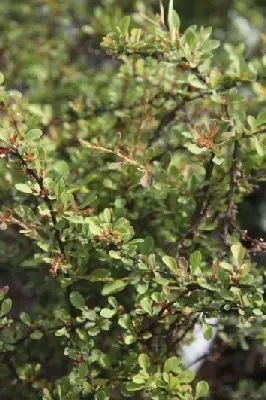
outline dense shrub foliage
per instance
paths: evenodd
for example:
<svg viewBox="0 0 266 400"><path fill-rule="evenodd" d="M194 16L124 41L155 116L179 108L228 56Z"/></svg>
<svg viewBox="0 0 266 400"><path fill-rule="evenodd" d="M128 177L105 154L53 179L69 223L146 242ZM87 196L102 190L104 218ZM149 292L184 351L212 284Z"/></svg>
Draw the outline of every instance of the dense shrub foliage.
<svg viewBox="0 0 266 400"><path fill-rule="evenodd" d="M250 254L265 251L266 244L262 239L250 237L237 221L239 205L265 176L265 144L266 122L265 97L266 59L264 55L246 58L244 44L223 44L213 39L211 28L193 26L183 29L172 2L155 17L139 3L133 4L133 20L123 15L125 10L108 1L106 11L98 7L88 24L86 3L80 2L76 6L40 3L38 10L25 3L12 8L11 19L4 29L0 96L1 104L0 136L1 174L1 266L2 272L0 331L2 397L9 399L155 399L200 399L209 395L208 382L196 380L193 371L184 367L181 358L182 345L191 341L194 324L201 323L205 339L211 339L212 331L208 318L217 316L220 341L225 346L247 348L251 338L265 344L264 268L251 262ZM244 382L232 398L236 398L248 388ZM19 26L22 18L29 18L28 30ZM209 357L219 358L219 348L214 348ZM99 38L106 30L113 31L104 37L100 49ZM83 27L74 26L76 15Z"/></svg>

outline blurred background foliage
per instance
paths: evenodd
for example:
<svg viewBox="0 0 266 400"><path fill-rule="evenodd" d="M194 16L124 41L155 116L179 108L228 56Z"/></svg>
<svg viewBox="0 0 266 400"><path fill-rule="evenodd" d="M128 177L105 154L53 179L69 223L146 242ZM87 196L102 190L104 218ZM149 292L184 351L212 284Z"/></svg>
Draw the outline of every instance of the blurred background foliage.
<svg viewBox="0 0 266 400"><path fill-rule="evenodd" d="M5 79L7 86L27 93L31 102L35 102L39 104L51 104L53 108L53 116L58 117L61 111L65 109L68 100L73 100L78 92L80 96L88 92L97 67L107 68L114 64L99 48L101 38L116 27L124 14L135 14L135 19L139 24L139 15L159 11L159 1L151 0L143 2L138 0L104 0L100 1L88 0L42 0L16 1L1 0L0 5L0 68L5 71ZM254 55L259 50L260 34L266 30L265 9L265 2L261 0L208 0L201 1L193 0L187 2L175 0L174 5L181 17L183 29L192 24L212 26L214 37L225 42L245 42L249 54Z"/></svg>
<svg viewBox="0 0 266 400"><path fill-rule="evenodd" d="M159 2L155 0L144 1L134 0L11 0L0 0L0 71L4 72L6 88L21 91L29 103L33 121L39 124L58 141L57 151L66 162L71 156L74 168L75 153L70 154L64 143L71 141L73 129L85 132L89 124L94 125L92 114L96 111L102 113L107 104L124 101L124 91L112 73L118 64L100 48L101 38L117 26L124 14L133 14L133 21L141 23L141 13L159 12ZM212 26L214 37L224 42L245 42L248 56L256 56L261 50L260 44L266 31L266 7L265 0L174 0L174 6L180 16L183 28L192 24ZM214 399L265 399L265 355L256 346L247 356L236 350L225 351L223 359L218 361L214 367L213 363L203 366L201 373L203 377L214 382L217 388ZM27 256L28 242L23 238L19 238L15 244L9 243L9 254L2 243L0 247L2 277L5 284L11 281L16 284L13 287L15 304L25 303L25 309L33 297L37 289L30 287L24 273L18 272L16 266ZM245 227L252 228L254 234L266 237L261 222L264 214L263 207L265 200L264 189L260 188L246 201L240 216ZM0 174L4 178L0 180L1 202L4 204L12 198L7 182L9 177L3 174L0 165ZM43 279L42 273L33 271L35 284ZM106 129L114 123L110 115L105 118ZM260 86L258 90L264 102L266 87ZM49 373L55 377L57 367L54 361ZM2 233L2 241L8 243L7 233ZM113 99L106 98L112 87ZM2 398L7 398L7 393L3 392ZM63 168L62 163L54 168ZM253 378L252 383L244 379ZM164 1L165 7L169 1ZM75 165L80 163L78 158ZM64 135L60 134L64 128ZM102 202L104 207L104 193ZM42 301L45 302L45 293Z"/></svg>

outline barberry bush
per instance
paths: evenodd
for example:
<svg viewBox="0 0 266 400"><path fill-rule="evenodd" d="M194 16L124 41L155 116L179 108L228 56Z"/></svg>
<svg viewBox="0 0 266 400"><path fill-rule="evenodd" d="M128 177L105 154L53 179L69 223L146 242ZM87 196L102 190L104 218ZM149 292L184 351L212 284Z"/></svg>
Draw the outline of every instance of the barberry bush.
<svg viewBox="0 0 266 400"><path fill-rule="evenodd" d="M111 18L99 8L90 22L74 35L62 13L59 25L54 26L53 19L41 26L39 21L29 35L42 28L43 39L38 39L39 53L35 60L30 57L32 41L27 50L19 48L19 17L14 9L14 23L6 28L11 48L3 57L6 65L15 57L22 62L22 73L16 74L16 64L2 71L0 92L1 108L0 130L1 180L1 290L0 334L2 397L8 399L155 399L197 399L209 397L212 391L207 382L196 378L191 366L182 363L182 347L192 341L195 323L201 324L206 341L213 338L209 318L218 318L218 336L224 346L247 348L251 340L266 344L264 289L265 273L262 265L254 265L251 254L265 251L266 243L259 237L253 238L239 223L238 211L244 199L266 177L264 148L266 129L265 90L263 84L266 77L266 59L264 55L246 58L244 44L223 44L212 38L212 28L191 26L184 30L172 1L155 16L138 5L132 18L123 15L123 8L110 9ZM99 70L85 66L90 62L85 52L103 32L100 21L114 31L103 37L101 48L112 57L99 60ZM17 13L23 12L30 17L31 9L24 5ZM214 347L209 357L219 358L219 348ZM40 21L47 11L45 7L40 9ZM66 39L54 42L54 34ZM77 53L83 55L73 65ZM100 46L93 56L101 54Z"/></svg>

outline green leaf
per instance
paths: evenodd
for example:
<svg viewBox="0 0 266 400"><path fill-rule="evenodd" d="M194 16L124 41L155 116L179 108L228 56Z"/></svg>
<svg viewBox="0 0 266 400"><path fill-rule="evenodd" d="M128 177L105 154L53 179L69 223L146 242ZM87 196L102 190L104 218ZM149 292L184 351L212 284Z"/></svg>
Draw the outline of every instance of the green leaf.
<svg viewBox="0 0 266 400"><path fill-rule="evenodd" d="M97 196L92 194L91 194L79 205L79 209L83 209L87 207L93 203L94 203L97 198Z"/></svg>
<svg viewBox="0 0 266 400"><path fill-rule="evenodd" d="M107 208L105 209L104 210L102 215L103 217L103 221L107 223L108 224L110 224L112 217L111 210Z"/></svg>
<svg viewBox="0 0 266 400"><path fill-rule="evenodd" d="M137 42L137 44L140 40L142 31L140 30L142 29L133 28L131 31L131 39L133 42ZM122 164L118 162L117 164L118 166ZM117 112L114 113L117 115ZM124 115L123 113L122 117ZM126 111L125 114L126 116ZM110 163L109 166L110 168Z"/></svg>
<svg viewBox="0 0 266 400"><path fill-rule="evenodd" d="M203 336L205 340L208 340L212 339L213 333L211 326L210 326L205 323L203 323L202 326L203 332Z"/></svg>
<svg viewBox="0 0 266 400"><path fill-rule="evenodd" d="M87 330L89 336L93 336L93 337L97 336L100 332L100 329L98 327L94 326L95 327L86 327L88 328L88 332Z"/></svg>
<svg viewBox="0 0 266 400"><path fill-rule="evenodd" d="M200 265L202 257L200 251L196 251L192 253L190 257L190 264L192 272L195 273L199 270L200 272Z"/></svg>
<svg viewBox="0 0 266 400"><path fill-rule="evenodd" d="M129 315L125 314L121 316L118 321L118 325L125 329L129 329L130 327L130 320Z"/></svg>
<svg viewBox="0 0 266 400"><path fill-rule="evenodd" d="M80 379L85 379L85 378L88 374L88 366L84 363L83 363L79 365L78 368L78 372Z"/></svg>
<svg viewBox="0 0 266 400"><path fill-rule="evenodd" d="M257 124L256 119L252 116L250 114L247 118L248 123L252 131L255 131L257 126Z"/></svg>
<svg viewBox="0 0 266 400"><path fill-rule="evenodd" d="M245 255L245 250L241 243L239 243L231 246L231 251L233 255L234 260L237 266L240 266L242 263L244 259Z"/></svg>
<svg viewBox="0 0 266 400"><path fill-rule="evenodd" d="M91 231L92 235L97 236L101 234L102 230L100 226L101 225L99 225L95 223L90 223L89 225L90 233Z"/></svg>
<svg viewBox="0 0 266 400"><path fill-rule="evenodd" d="M179 377L173 376L170 375L169 378L169 391L172 392L176 392L176 390L180 389L180 384Z"/></svg>
<svg viewBox="0 0 266 400"><path fill-rule="evenodd" d="M70 202L71 203L73 201L73 197L72 193L67 192L69 191L64 191L61 195L59 200L60 200L64 207L65 210Z"/></svg>
<svg viewBox="0 0 266 400"><path fill-rule="evenodd" d="M150 236L149 236L144 239L144 241L139 245L141 254L148 255L152 253L153 251L154 245L154 241L152 237Z"/></svg>
<svg viewBox="0 0 266 400"><path fill-rule="evenodd" d="M216 156L212 159L213 163L215 163L216 165L220 165L219 166L223 164L224 160L224 159L225 158Z"/></svg>
<svg viewBox="0 0 266 400"><path fill-rule="evenodd" d="M128 33L128 31L130 24L130 16L125 16L121 21L119 25L119 27L123 36L126 37Z"/></svg>
<svg viewBox="0 0 266 400"><path fill-rule="evenodd" d="M264 154L264 147L260 142L258 138L259 137L256 137L252 138L255 145L255 147L257 151L258 155L263 156Z"/></svg>
<svg viewBox="0 0 266 400"><path fill-rule="evenodd" d="M142 353L141 353L138 358L138 362L141 368L145 371L147 371L148 368L150 364L149 358L146 354Z"/></svg>
<svg viewBox="0 0 266 400"><path fill-rule="evenodd" d="M50 392L47 388L43 388L43 395L42 400L52 400L51 394Z"/></svg>
<svg viewBox="0 0 266 400"><path fill-rule="evenodd" d="M162 257L162 260L169 269L170 271L176 275L179 271L177 264L174 258L170 257L166 255Z"/></svg>
<svg viewBox="0 0 266 400"><path fill-rule="evenodd" d="M199 399L200 398L208 396L209 392L209 386L207 382L205 381L201 381L197 383L196 390L195 400Z"/></svg>
<svg viewBox="0 0 266 400"><path fill-rule="evenodd" d="M110 250L109 253L110 257L116 259L121 259L121 258L120 254L116 251Z"/></svg>
<svg viewBox="0 0 266 400"><path fill-rule="evenodd" d="M59 400L62 400L62 389L60 385L57 385L57 392Z"/></svg>
<svg viewBox="0 0 266 400"><path fill-rule="evenodd" d="M174 10L173 5L173 0L170 0L169 4L167 20L172 40L173 41L177 40L176 39L176 33L178 32L180 25L180 20L178 15L176 11Z"/></svg>
<svg viewBox="0 0 266 400"><path fill-rule="evenodd" d="M259 113L257 117L256 122L257 126L260 126L266 123L266 111L263 111Z"/></svg>
<svg viewBox="0 0 266 400"><path fill-rule="evenodd" d="M150 299L146 298L145 298L141 300L140 303L141 308L147 313L152 316L153 313L152 302Z"/></svg>
<svg viewBox="0 0 266 400"><path fill-rule="evenodd" d="M180 366L181 362L180 359L175 356L169 358L165 361L163 370L164 372L168 372L179 373L181 368Z"/></svg>
<svg viewBox="0 0 266 400"><path fill-rule="evenodd" d="M139 384L132 382L131 382L127 384L126 387L129 392L134 391L139 391L143 389L144 387L145 389L145 384L143 385L144 384Z"/></svg>
<svg viewBox="0 0 266 400"><path fill-rule="evenodd" d="M92 321L96 321L97 317L97 312L96 314L95 310L83 310L83 314L82 312L84 318L89 320Z"/></svg>
<svg viewBox="0 0 266 400"><path fill-rule="evenodd" d="M16 184L15 186L17 190L18 190L24 193L31 194L32 192L32 190L29 185L25 184Z"/></svg>
<svg viewBox="0 0 266 400"><path fill-rule="evenodd" d="M260 308L263 305L264 301L262 294L258 293L255 293L254 296L254 301Z"/></svg>
<svg viewBox="0 0 266 400"><path fill-rule="evenodd" d="M39 129L33 129L29 131L28 131L25 136L24 139L25 141L29 142L39 139L42 135L42 131Z"/></svg>
<svg viewBox="0 0 266 400"><path fill-rule="evenodd" d="M0 72L0 85L2 85L4 81L4 74Z"/></svg>
<svg viewBox="0 0 266 400"><path fill-rule="evenodd" d="M220 41L218 40L208 40L203 46L201 49L201 52L202 54L211 52L219 47L220 47Z"/></svg>
<svg viewBox="0 0 266 400"><path fill-rule="evenodd" d="M57 199L59 201L65 189L65 185L64 181L62 177L58 178L54 187L54 192Z"/></svg>
<svg viewBox="0 0 266 400"><path fill-rule="evenodd" d="M150 332L146 332L142 334L142 338L145 340L150 339L152 337L152 333Z"/></svg>
<svg viewBox="0 0 266 400"><path fill-rule="evenodd" d="M139 283L136 287L136 289L139 294L143 294L146 293L149 287L149 283L147 282L143 282L145 283Z"/></svg>
<svg viewBox="0 0 266 400"><path fill-rule="evenodd" d="M114 230L120 231L123 232L126 230L129 225L129 221L125 218L122 217L120 218L115 222L114 226Z"/></svg>
<svg viewBox="0 0 266 400"><path fill-rule="evenodd" d="M189 74L187 80L187 81L191 86L201 89L207 89L207 85L203 82L202 82L197 78L198 77L192 74Z"/></svg>
<svg viewBox="0 0 266 400"><path fill-rule="evenodd" d="M105 390L98 390L94 397L95 397L95 400L110 400L110 398L108 394L107 394ZM99 384L103 385L107 381L103 380L100 381L98 378ZM97 380L96 378L94 381L96 385L97 384Z"/></svg>
<svg viewBox="0 0 266 400"><path fill-rule="evenodd" d="M64 327L55 331L55 336L59 337L67 335L68 332L67 331L66 327Z"/></svg>
<svg viewBox="0 0 266 400"><path fill-rule="evenodd" d="M2 300L5 296L7 293L9 289L9 287L7 286L3 286L5 287L0 288L0 300Z"/></svg>
<svg viewBox="0 0 266 400"><path fill-rule="evenodd" d="M109 319L113 317L116 313L117 311L113 309L104 308L100 311L100 315L104 318Z"/></svg>
<svg viewBox="0 0 266 400"><path fill-rule="evenodd" d="M110 271L106 269L100 268L92 271L88 276L84 276L83 279L87 279L91 281L91 282L104 281L110 276Z"/></svg>
<svg viewBox="0 0 266 400"><path fill-rule="evenodd" d="M149 374L143 370L141 370L138 374L132 377L133 382L139 384L145 384L146 382L149 378Z"/></svg>
<svg viewBox="0 0 266 400"><path fill-rule="evenodd" d="M161 0L160 1L160 8L161 24L164 25L165 23L165 16L164 16L165 14L164 7L161 1Z"/></svg>
<svg viewBox="0 0 266 400"><path fill-rule="evenodd" d="M110 296L109 298L108 296L108 300L107 298L109 304L115 309L117 309L119 305L119 304L116 299L115 297Z"/></svg>
<svg viewBox="0 0 266 400"><path fill-rule="evenodd" d="M103 296L106 296L123 290L128 284L128 282L120 280L114 280L116 281L106 283L103 288L101 293L102 293Z"/></svg>
<svg viewBox="0 0 266 400"><path fill-rule="evenodd" d="M136 337L132 335L126 335L124 339L125 343L125 344L129 345L135 342L136 342Z"/></svg>
<svg viewBox="0 0 266 400"><path fill-rule="evenodd" d="M25 312L21 312L19 316L21 320L24 324L29 325L31 324L31 319L29 315Z"/></svg>
<svg viewBox="0 0 266 400"><path fill-rule="evenodd" d="M34 340L38 340L42 338L43 336L43 332L42 332L39 330L35 330L35 331L31 333L30 338Z"/></svg>
<svg viewBox="0 0 266 400"><path fill-rule="evenodd" d="M174 9L173 4L173 0L170 0L169 2L168 13L167 20L170 31L172 26L173 13Z"/></svg>
<svg viewBox="0 0 266 400"><path fill-rule="evenodd" d="M9 144L8 137L9 139L9 135L8 133L5 129L1 128L0 129L0 140L4 142L5 143Z"/></svg>
<svg viewBox="0 0 266 400"><path fill-rule="evenodd" d="M189 383L193 381L195 377L195 375L194 371L190 370L184 370L186 371L182 371L178 376L179 381L183 383Z"/></svg>
<svg viewBox="0 0 266 400"><path fill-rule="evenodd" d="M259 309L255 308L257 309L253 309L253 314L257 316L259 316L263 315L263 312Z"/></svg>
<svg viewBox="0 0 266 400"><path fill-rule="evenodd" d="M89 224L89 229L91 233L93 236L97 236L101 234L102 233L102 229L99 221L98 218L92 217L88 217L90 218L86 218L85 222Z"/></svg>
<svg viewBox="0 0 266 400"><path fill-rule="evenodd" d="M84 390L85 394L92 393L92 388L91 384L87 383L89 382L84 381L83 384L83 392Z"/></svg>
<svg viewBox="0 0 266 400"><path fill-rule="evenodd" d="M226 262L223 261L219 263L219 266L223 269L228 271L233 272L234 268L232 267L234 266Z"/></svg>
<svg viewBox="0 0 266 400"><path fill-rule="evenodd" d="M234 103L235 101L235 103L242 102L244 101L244 97L240 94L238 93L233 93L230 97L229 101Z"/></svg>
<svg viewBox="0 0 266 400"><path fill-rule="evenodd" d="M1 316L2 316L8 313L10 310L12 306L12 300L8 298L6 299L2 302L1 309Z"/></svg>
<svg viewBox="0 0 266 400"><path fill-rule="evenodd" d="M174 10L172 14L172 23L171 21L172 29L176 28L174 29L179 30L180 24L180 20L179 16L175 10Z"/></svg>
<svg viewBox="0 0 266 400"><path fill-rule="evenodd" d="M198 278L197 279L197 283L202 287L207 289L211 291L218 291L219 289L215 286L208 283L204 277L200 277Z"/></svg>
<svg viewBox="0 0 266 400"><path fill-rule="evenodd" d="M81 310L84 309L85 305L85 302L83 297L79 292L73 291L75 292L71 292L70 297L70 301L72 305L76 308Z"/></svg>
<svg viewBox="0 0 266 400"><path fill-rule="evenodd" d="M191 143L187 145L186 144L187 149L193 154L196 154L197 155L202 153L206 151L206 148L201 148L196 145L197 144Z"/></svg>
<svg viewBox="0 0 266 400"><path fill-rule="evenodd" d="M184 42L187 43L191 50L195 45L196 41L197 38L195 32L192 28L188 28L185 32L182 39L183 39Z"/></svg>

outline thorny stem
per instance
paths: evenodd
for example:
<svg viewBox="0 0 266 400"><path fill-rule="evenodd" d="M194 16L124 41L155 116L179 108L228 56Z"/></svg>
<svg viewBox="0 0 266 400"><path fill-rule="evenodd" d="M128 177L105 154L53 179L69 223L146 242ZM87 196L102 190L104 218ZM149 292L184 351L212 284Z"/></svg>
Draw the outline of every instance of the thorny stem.
<svg viewBox="0 0 266 400"><path fill-rule="evenodd" d="M209 88L209 85L207 81L207 78L202 74L201 73L198 66L195 67L191 69L195 74L197 76L198 80L204 84Z"/></svg>
<svg viewBox="0 0 266 400"><path fill-rule="evenodd" d="M44 201L46 204L49 210L52 222L56 240L61 253L64 257L64 244L63 244L59 230L56 227L57 224L56 215L55 211L54 211L52 203L44 186L44 182L42 177L37 174L35 170L30 168L27 163L17 149L15 149L11 151L20 161L23 167L25 168L27 175L33 177L38 184L40 188Z"/></svg>
<svg viewBox="0 0 266 400"><path fill-rule="evenodd" d="M160 123L154 134L148 143L148 146L150 146L158 139L159 139L164 128L168 125L173 121L175 117L177 112L186 106L186 104L193 101L204 97L204 96L209 93L203 92L193 97L187 96L186 96L178 103L177 103L175 107L171 110L162 118Z"/></svg>
<svg viewBox="0 0 266 400"><path fill-rule="evenodd" d="M228 227L231 223L233 220L235 223L236 216L234 212L234 203L233 199L236 191L238 181L237 177L238 165L239 153L240 147L239 142L235 139L234 144L232 156L232 164L229 173L230 178L229 189L227 200L226 214L225 217L223 227L223 240L225 245L229 247L228 232Z"/></svg>
<svg viewBox="0 0 266 400"><path fill-rule="evenodd" d="M232 158L232 165L230 171L230 184L228 196L227 207L227 218L234 218L235 220L235 216L233 216L233 208L234 204L233 200L234 194L235 194L238 181L237 177L238 165L239 154L240 146L238 141L236 140L234 143Z"/></svg>
<svg viewBox="0 0 266 400"><path fill-rule="evenodd" d="M10 223L18 226L25 230L32 232L35 236L36 238L38 235L37 231L34 227L26 225L23 221L21 221L18 219L12 216L9 216L7 219L8 223L9 221Z"/></svg>
<svg viewBox="0 0 266 400"><path fill-rule="evenodd" d="M247 249L247 252L253 253L260 252L266 252L266 242L262 239L253 238L249 236L247 231L240 228L238 224L235 220L232 219L228 221L234 231L238 232L243 242L248 245L249 249Z"/></svg>
<svg viewBox="0 0 266 400"><path fill-rule="evenodd" d="M195 317L188 321L188 323L186 327L180 336L175 339L171 344L168 350L168 352L169 352L173 351L175 346L179 343L183 341L183 340L189 332L191 332L194 327L195 323L196 324L200 317L201 316L197 315Z"/></svg>
<svg viewBox="0 0 266 400"><path fill-rule="evenodd" d="M208 204L207 198L209 191L210 185L210 181L212 176L214 164L212 161L213 154L211 154L209 161L207 161L205 169L205 180L207 183L207 185L202 192L199 198L197 206L192 217L190 226L185 234L181 238L183 243L184 240L192 235L194 235L201 221L205 216L208 208ZM203 97L207 94L209 94L209 90L206 94L206 92L200 93L196 96L192 97L186 96L167 114L163 118L160 123L154 135L149 143L150 146L153 141L159 138L162 130L167 125L174 119L177 112L181 109L189 102ZM198 67L191 69L196 75L200 81L206 85L209 89L209 86L207 80L199 71Z"/></svg>
<svg viewBox="0 0 266 400"><path fill-rule="evenodd" d="M179 247L182 247L184 240L194 235L203 218L204 218L208 209L209 203L208 197L211 184L211 180L214 168L214 164L212 160L213 153L210 158L207 162L205 166L205 182L207 182L206 186L203 189L199 196L196 208L191 218L190 226L185 233L181 238L181 242L179 243Z"/></svg>

